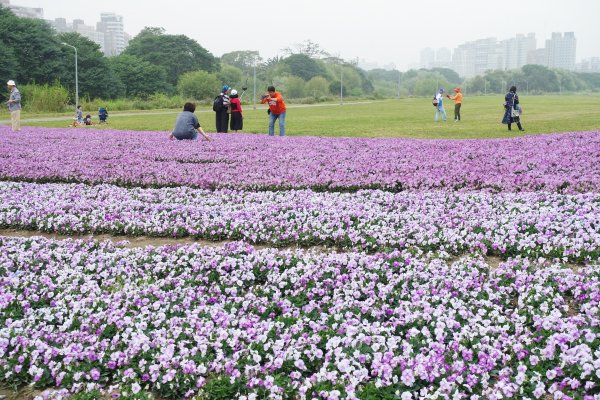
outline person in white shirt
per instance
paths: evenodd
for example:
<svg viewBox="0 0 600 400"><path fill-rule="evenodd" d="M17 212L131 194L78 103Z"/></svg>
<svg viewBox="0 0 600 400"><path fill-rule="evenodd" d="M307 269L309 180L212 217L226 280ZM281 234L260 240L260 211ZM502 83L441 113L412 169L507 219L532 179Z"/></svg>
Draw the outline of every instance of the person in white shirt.
<svg viewBox="0 0 600 400"><path fill-rule="evenodd" d="M436 96L438 103L436 107L435 122L439 121L438 120L440 113L442 117L442 121L446 122L446 114L445 110L443 106L443 97L444 89L440 88L438 93Z"/></svg>

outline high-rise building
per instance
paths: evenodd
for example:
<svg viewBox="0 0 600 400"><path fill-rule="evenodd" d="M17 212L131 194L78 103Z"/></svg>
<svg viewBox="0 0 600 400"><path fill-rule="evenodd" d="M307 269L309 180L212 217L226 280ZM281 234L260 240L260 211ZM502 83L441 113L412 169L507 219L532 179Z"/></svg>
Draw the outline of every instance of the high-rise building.
<svg viewBox="0 0 600 400"><path fill-rule="evenodd" d="M454 70L462 77L470 77L483 74L489 70L498 69L501 64L502 58L500 47L496 38L490 38L477 40L459 45L454 51L452 59L452 65Z"/></svg>
<svg viewBox="0 0 600 400"><path fill-rule="evenodd" d="M97 31L104 33L105 43L105 54L111 56L120 54L126 47L128 43L128 36L124 33L123 17L114 13L101 13L101 21L97 23Z"/></svg>
<svg viewBox="0 0 600 400"><path fill-rule="evenodd" d="M420 68L427 68L444 67L448 68L451 67L451 51L447 48L443 47L436 50L428 47L421 50L420 59Z"/></svg>
<svg viewBox="0 0 600 400"><path fill-rule="evenodd" d="M84 21L80 19L75 19L77 20L73 20L72 31L76 32L92 41L96 43L100 46L100 51L105 52L105 34L96 30L94 26L85 25Z"/></svg>
<svg viewBox="0 0 600 400"><path fill-rule="evenodd" d="M583 59L581 62L576 64L576 70L580 72L600 72L600 57L592 57L587 59Z"/></svg>
<svg viewBox="0 0 600 400"><path fill-rule="evenodd" d="M559 32L553 32L551 38L546 41L546 65L551 68L560 68L568 70L575 70L576 45L576 40L574 32L565 32L564 35Z"/></svg>
<svg viewBox="0 0 600 400"><path fill-rule="evenodd" d="M420 67L423 68L431 68L431 66L435 60L435 53L434 49L433 49L429 47L422 49L420 55Z"/></svg>
<svg viewBox="0 0 600 400"><path fill-rule="evenodd" d="M515 38L504 40L500 43L502 50L502 63L501 68L506 70L511 69L517 69L525 65L536 63L535 56L537 45L536 39L534 33L530 33L526 36L522 34L517 34Z"/></svg>
<svg viewBox="0 0 600 400"><path fill-rule="evenodd" d="M437 50L435 54L435 61L433 66L435 67L450 68L452 65L451 54L451 50L445 47L444 47L437 49Z"/></svg>
<svg viewBox="0 0 600 400"><path fill-rule="evenodd" d="M5 7L9 8L16 16L24 18L28 18L43 19L43 8L36 8L13 5L10 4L10 0L0 0L0 4Z"/></svg>

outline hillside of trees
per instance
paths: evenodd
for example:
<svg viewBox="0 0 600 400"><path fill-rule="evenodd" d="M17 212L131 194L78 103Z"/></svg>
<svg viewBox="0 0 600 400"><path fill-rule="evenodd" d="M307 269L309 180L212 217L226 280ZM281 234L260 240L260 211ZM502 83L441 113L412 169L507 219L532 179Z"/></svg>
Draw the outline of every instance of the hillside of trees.
<svg viewBox="0 0 600 400"><path fill-rule="evenodd" d="M138 99L142 101L175 96L179 99L194 99L198 101L209 101L224 84L240 89L248 87L246 99L251 98L256 75L257 93L262 93L267 85L274 85L288 98L300 102L331 101L340 96L358 98L380 98L433 95L439 86L449 88L460 85L470 94L503 93L512 83L531 93L600 91L600 74L587 74L551 69L537 65L528 65L518 70L506 71L490 71L484 75L464 80L450 69L412 70L405 72L394 70L363 70L355 63L330 55L315 43L308 41L282 51L283 55L263 60L258 51L239 50L216 57L195 40L183 35L171 35L159 27L147 27L132 39L123 53L114 57L105 57L97 44L76 33L57 33L46 21L16 17L8 8L0 7L0 78L16 80L22 92L36 95L24 96L25 107L32 107L35 102L39 111L59 111L74 103L75 78L73 49L61 43L65 43L77 47L79 96L82 101L98 99ZM8 93L1 93L0 99L5 99ZM56 101L43 101L44 96Z"/></svg>

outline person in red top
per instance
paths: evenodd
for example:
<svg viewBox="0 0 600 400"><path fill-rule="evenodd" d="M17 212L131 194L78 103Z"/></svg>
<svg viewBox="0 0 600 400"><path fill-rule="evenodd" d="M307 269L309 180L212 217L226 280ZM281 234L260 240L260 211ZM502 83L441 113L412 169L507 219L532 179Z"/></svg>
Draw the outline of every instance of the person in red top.
<svg viewBox="0 0 600 400"><path fill-rule="evenodd" d="M285 136L285 125L286 107L285 103L281 94L276 91L274 86L269 86L267 89L267 93L261 97L261 104L268 103L269 107L269 136L274 136L274 128L275 120L279 119L280 136Z"/></svg>
<svg viewBox="0 0 600 400"><path fill-rule="evenodd" d="M238 94L237 90L233 89L230 96L230 106L231 114L230 127L231 131L236 132L243 129L243 120L241 103Z"/></svg>

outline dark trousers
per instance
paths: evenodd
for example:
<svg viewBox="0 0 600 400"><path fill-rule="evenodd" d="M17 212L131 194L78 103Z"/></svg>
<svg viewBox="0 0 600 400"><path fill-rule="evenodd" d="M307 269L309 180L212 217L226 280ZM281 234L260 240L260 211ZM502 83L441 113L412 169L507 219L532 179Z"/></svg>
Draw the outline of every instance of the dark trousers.
<svg viewBox="0 0 600 400"><path fill-rule="evenodd" d="M220 112L216 112L216 132L220 132L227 133L228 131L229 119L229 115L226 110Z"/></svg>
<svg viewBox="0 0 600 400"><path fill-rule="evenodd" d="M513 123L514 121L517 125L520 131L525 130L522 127L521 122L520 124L520 119L516 118L513 118ZM511 122L509 122L508 125L508 130L511 130Z"/></svg>
<svg viewBox="0 0 600 400"><path fill-rule="evenodd" d="M462 104L460 103L456 104L455 103L454 115L454 119L460 121L461 119L460 113L460 109Z"/></svg>

